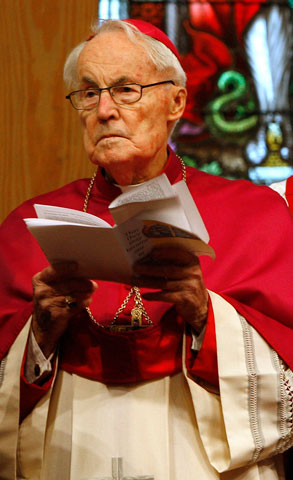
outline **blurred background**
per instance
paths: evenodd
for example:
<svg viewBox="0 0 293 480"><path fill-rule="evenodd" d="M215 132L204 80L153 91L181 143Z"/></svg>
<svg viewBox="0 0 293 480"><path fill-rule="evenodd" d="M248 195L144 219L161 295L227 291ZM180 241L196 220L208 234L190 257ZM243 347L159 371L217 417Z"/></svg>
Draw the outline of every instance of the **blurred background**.
<svg viewBox="0 0 293 480"><path fill-rule="evenodd" d="M0 136L1 186L0 220L25 199L56 188L74 179L91 176L93 169L83 150L78 117L64 97L67 93L63 87L62 72L66 56L75 45L89 36L91 24L98 19L130 17L144 19L163 29L178 47L188 79L188 104L183 118L177 126L171 144L186 163L213 174L233 179L242 178L262 185L282 180L293 174L293 20L293 0L276 1L254 0L170 0L164 1L94 0L1 0L0 37L2 67Z"/></svg>

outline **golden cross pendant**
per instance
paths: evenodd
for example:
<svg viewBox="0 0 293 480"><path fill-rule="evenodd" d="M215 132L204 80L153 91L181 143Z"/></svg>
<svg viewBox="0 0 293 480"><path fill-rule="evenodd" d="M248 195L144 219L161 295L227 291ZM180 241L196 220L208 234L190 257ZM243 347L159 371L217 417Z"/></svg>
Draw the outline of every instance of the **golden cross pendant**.
<svg viewBox="0 0 293 480"><path fill-rule="evenodd" d="M137 305L135 305L131 311L131 325L134 326L141 326L142 324L142 317L143 313L141 308Z"/></svg>

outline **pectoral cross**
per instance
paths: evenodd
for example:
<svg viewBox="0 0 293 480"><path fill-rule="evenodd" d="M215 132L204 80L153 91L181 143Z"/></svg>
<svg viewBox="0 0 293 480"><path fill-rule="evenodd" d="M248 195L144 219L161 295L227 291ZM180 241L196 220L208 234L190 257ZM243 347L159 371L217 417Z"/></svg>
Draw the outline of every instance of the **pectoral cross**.
<svg viewBox="0 0 293 480"><path fill-rule="evenodd" d="M141 326L142 324L142 315L143 313L140 307L136 305L131 311L131 325L134 326Z"/></svg>
<svg viewBox="0 0 293 480"><path fill-rule="evenodd" d="M98 480L151 480L155 480L155 477L152 475L146 475L140 476L142 475L134 476L123 476L122 457L113 457L112 460L112 477L94 477Z"/></svg>

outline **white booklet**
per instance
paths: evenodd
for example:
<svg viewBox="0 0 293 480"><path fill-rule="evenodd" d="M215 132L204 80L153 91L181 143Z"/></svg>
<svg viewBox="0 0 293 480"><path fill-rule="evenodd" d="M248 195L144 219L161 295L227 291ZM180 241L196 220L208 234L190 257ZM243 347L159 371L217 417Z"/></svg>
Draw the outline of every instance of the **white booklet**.
<svg viewBox="0 0 293 480"><path fill-rule="evenodd" d="M115 222L113 227L103 220L91 214L71 209L46 205L34 205L38 218L28 218L24 220L28 228L37 240L47 258L51 264L62 261L75 261L78 265L78 274L94 279L114 281L128 283L133 275L132 266L136 261L142 259L157 245L180 246L193 252L197 255L208 255L215 258L214 250L208 245L209 236L200 214L184 181L171 185L166 175L164 174L140 185L129 187L110 204L109 208Z"/></svg>

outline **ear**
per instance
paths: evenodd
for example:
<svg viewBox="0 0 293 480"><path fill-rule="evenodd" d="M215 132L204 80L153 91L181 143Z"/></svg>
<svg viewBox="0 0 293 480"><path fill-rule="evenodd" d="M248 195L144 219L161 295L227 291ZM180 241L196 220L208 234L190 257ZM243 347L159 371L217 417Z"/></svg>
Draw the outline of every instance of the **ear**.
<svg viewBox="0 0 293 480"><path fill-rule="evenodd" d="M187 91L185 87L181 86L172 86L171 94L171 98L169 112L168 120L171 121L176 121L180 119L183 114L185 108L187 95Z"/></svg>

